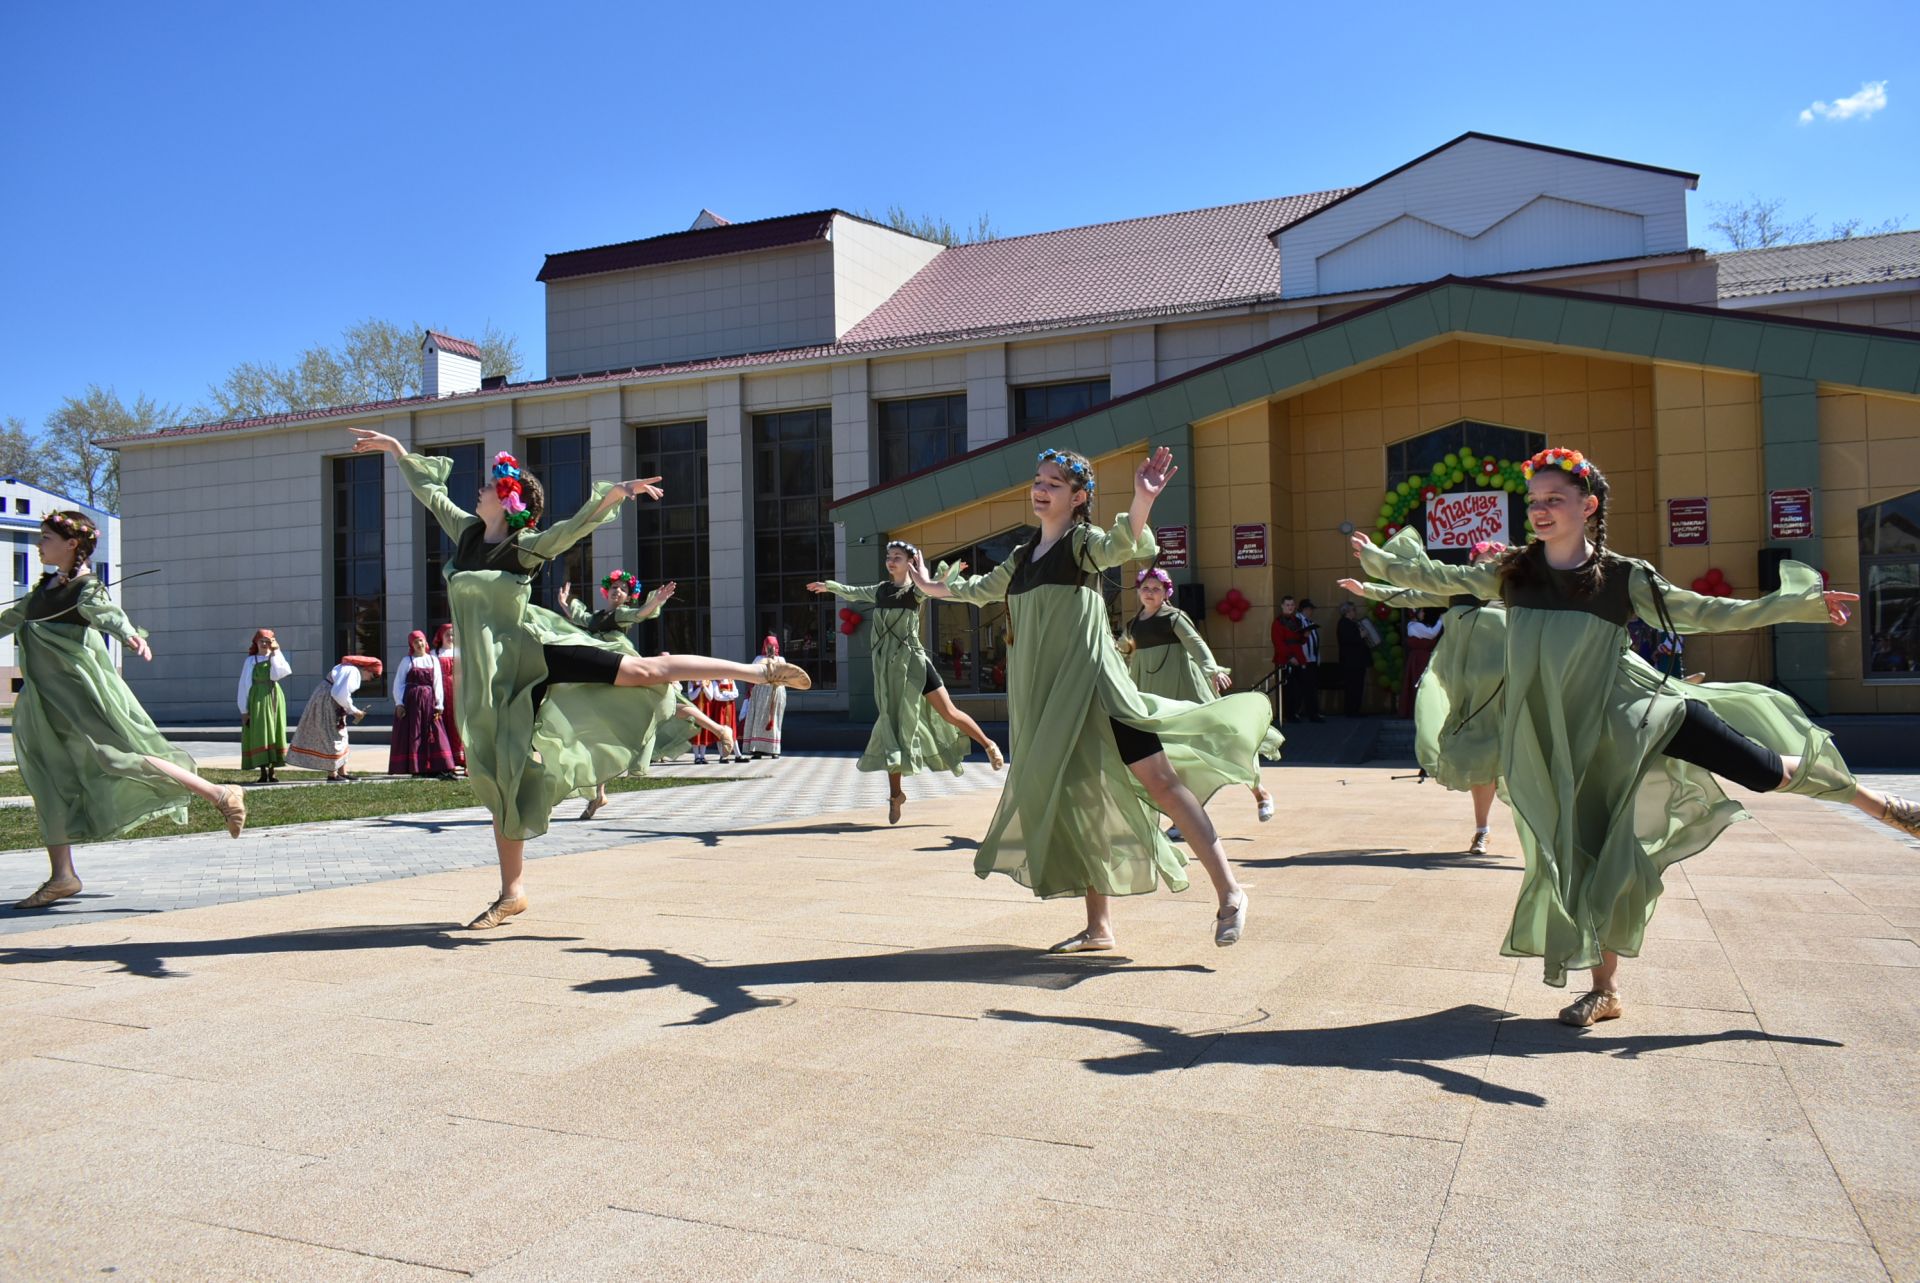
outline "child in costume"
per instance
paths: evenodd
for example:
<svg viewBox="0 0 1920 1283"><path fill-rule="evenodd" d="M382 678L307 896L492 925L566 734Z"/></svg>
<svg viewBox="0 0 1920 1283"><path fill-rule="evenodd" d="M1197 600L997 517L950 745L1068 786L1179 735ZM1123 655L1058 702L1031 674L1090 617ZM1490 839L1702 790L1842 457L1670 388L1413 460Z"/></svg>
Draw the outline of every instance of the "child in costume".
<svg viewBox="0 0 1920 1283"><path fill-rule="evenodd" d="M457 714L457 674L458 652L454 625L448 621L437 628L433 637L432 653L441 670L443 697L442 722L457 770L464 770L465 762L464 746L460 736Z"/></svg>
<svg viewBox="0 0 1920 1283"><path fill-rule="evenodd" d="M348 781L349 719L356 723L365 719L366 711L353 703L352 697L367 677L378 678L383 672L383 663L376 657L347 655L327 673L310 696L293 734L287 762L290 767L323 772L329 780Z"/></svg>
<svg viewBox="0 0 1920 1283"><path fill-rule="evenodd" d="M811 678L798 666L771 661L757 667L700 656L634 656L531 603L532 579L546 562L616 518L621 504L642 494L658 500L657 478L597 484L582 511L551 529L540 529L545 490L510 454L499 452L469 514L446 493L451 459L414 454L391 436L355 428L355 452L384 452L394 457L407 484L456 544L444 567L449 603L463 646L459 714L474 791L492 815L501 879L499 896L468 927L487 930L524 911L524 841L545 832L555 803L568 796L589 796L601 781L647 766L657 728L672 716L672 681L708 677L809 687Z"/></svg>
<svg viewBox="0 0 1920 1283"><path fill-rule="evenodd" d="M1500 711L1498 704L1505 659L1506 620L1504 604L1462 595L1446 599L1410 590L1344 579L1338 585L1353 594L1403 609L1444 609L1443 625L1413 698L1416 757L1424 773L1446 788L1471 794L1475 826L1466 854L1485 855L1489 849L1491 808L1497 792ZM1469 562L1476 565L1499 558L1507 551L1504 544L1482 542L1472 548ZM1411 526L1388 547L1418 547L1420 535Z"/></svg>
<svg viewBox="0 0 1920 1283"><path fill-rule="evenodd" d="M1377 549L1363 533L1352 537L1353 552L1373 579L1430 593L1505 600L1507 633L1500 705L1500 774L1527 864L1504 955L1542 957L1547 984L1564 985L1568 970L1592 970L1591 990L1559 1014L1567 1025L1585 1026L1623 1014L1616 974L1620 957L1638 954L1668 866L1702 850L1746 812L1722 792L1716 775L1758 791L1782 790L1849 803L1907 834L1920 834L1920 806L1859 785L1824 730L1812 724L1789 695L1751 683L1678 684L1630 654L1626 625L1635 615L1669 632L1734 631L1791 622L1846 622L1855 594L1824 591L1819 573L1795 561L1782 563L1780 590L1751 601L1707 597L1673 587L1648 563L1610 552L1605 543L1609 485L1599 468L1576 451L1549 448L1528 461L1528 513L1537 540L1478 567L1434 564L1411 539Z"/></svg>
<svg viewBox="0 0 1920 1283"><path fill-rule="evenodd" d="M82 891L73 858L73 844L110 840L158 817L185 825L189 800L198 796L219 810L232 837L240 837L247 816L244 795L239 787L216 785L197 776L192 759L166 742L116 670L102 634L116 638L144 661L153 658L144 630L134 627L87 564L98 540L98 527L80 511L64 510L47 515L40 526L39 555L46 571L29 594L0 612L0 636L15 634L22 684L13 711L14 752L50 861L50 878L14 908L38 910Z"/></svg>
<svg viewBox="0 0 1920 1283"><path fill-rule="evenodd" d="M260 783L276 782L275 769L286 764L288 744L285 695L279 684L292 673L272 629L263 628L255 632L240 673L237 700L242 719L242 769L258 769Z"/></svg>
<svg viewBox="0 0 1920 1283"><path fill-rule="evenodd" d="M444 678L440 662L431 654L425 633L416 629L407 636L407 651L396 666L392 683L394 694L394 723L391 736L389 774L401 775L453 777L456 763L443 725L445 701Z"/></svg>
<svg viewBox="0 0 1920 1283"><path fill-rule="evenodd" d="M1277 756L1280 741L1264 696L1236 694L1202 705L1167 700L1137 691L1113 642L1100 571L1158 553L1149 522L1152 505L1177 469L1164 446L1139 465L1131 506L1104 532L1090 521L1096 476L1084 455L1053 449L1040 452L1030 497L1040 532L987 575L935 578L919 556L912 559L911 580L925 595L980 605L1005 602L1009 624L1008 690L1013 759L1021 768L1011 774L976 856L976 874L1006 873L1042 897L1084 896L1087 929L1054 947L1064 953L1114 948L1110 897L1150 892L1162 882L1175 891L1186 889L1185 860L1160 831L1159 813L1172 817L1211 878L1218 902L1213 932L1216 945L1234 945L1243 933L1248 905L1202 804L1227 783L1255 785L1254 755Z"/></svg>
<svg viewBox="0 0 1920 1283"><path fill-rule="evenodd" d="M749 719L742 742L743 750L753 758L768 756L777 761L781 755L783 726L786 707L786 693L784 688L767 688L754 694L751 703ZM760 655L764 657L777 657L782 653L776 636L769 635L764 638Z"/></svg>
<svg viewBox="0 0 1920 1283"><path fill-rule="evenodd" d="M1123 629L1122 651L1127 655L1129 675L1141 692L1188 703L1208 703L1225 693L1232 685L1230 670L1220 667L1189 616L1169 602L1172 591L1172 577L1156 566L1141 570L1134 578L1141 608ZM1252 787L1258 819L1264 823L1274 817L1273 801L1267 790L1256 782ZM1171 841L1181 840L1177 829L1168 834Z"/></svg>
<svg viewBox="0 0 1920 1283"><path fill-rule="evenodd" d="M982 745L995 771L1006 765L999 749L972 718L958 709L922 644L921 604L927 594L917 591L910 577L912 563L922 555L916 546L897 539L886 544L885 563L890 578L873 585L853 586L827 580L807 584L808 591L873 605L871 647L877 720L857 767L860 772L886 773L889 789L889 823L899 823L906 799L902 778L923 772L948 771L960 776L971 742Z"/></svg>

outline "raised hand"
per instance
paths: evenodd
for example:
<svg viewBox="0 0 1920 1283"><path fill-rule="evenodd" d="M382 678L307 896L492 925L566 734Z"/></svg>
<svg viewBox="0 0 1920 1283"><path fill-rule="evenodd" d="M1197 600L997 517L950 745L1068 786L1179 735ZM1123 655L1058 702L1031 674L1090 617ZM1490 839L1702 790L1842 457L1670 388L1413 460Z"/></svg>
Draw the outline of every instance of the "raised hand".
<svg viewBox="0 0 1920 1283"><path fill-rule="evenodd" d="M353 452L360 453L383 452L399 459L407 453L405 448L397 439L370 429L353 428L349 430L354 434Z"/></svg>
<svg viewBox="0 0 1920 1283"><path fill-rule="evenodd" d="M1859 602L1859 595L1850 593L1830 591L1823 594L1831 622L1837 626L1845 625L1850 619L1849 603Z"/></svg>
<svg viewBox="0 0 1920 1283"><path fill-rule="evenodd" d="M1356 531L1350 538L1350 547L1356 559L1360 558L1365 551L1373 547L1373 543L1370 537L1363 532Z"/></svg>
<svg viewBox="0 0 1920 1283"><path fill-rule="evenodd" d="M652 611L664 605L674 594L677 589L677 582L670 581L665 584L657 587L649 593L643 605L643 610Z"/></svg>
<svg viewBox="0 0 1920 1283"><path fill-rule="evenodd" d="M657 484L663 477L656 476L650 478L636 479L618 483L617 488L629 499L636 499L642 495L657 501L663 497L663 492Z"/></svg>
<svg viewBox="0 0 1920 1283"><path fill-rule="evenodd" d="M1351 594L1362 595L1364 591L1364 585L1356 579L1350 578L1344 578L1336 581L1336 586Z"/></svg>
<svg viewBox="0 0 1920 1283"><path fill-rule="evenodd" d="M827 586L824 582L814 581L805 585L806 590L812 593L818 594L828 592Z"/></svg>
<svg viewBox="0 0 1920 1283"><path fill-rule="evenodd" d="M564 609L570 604L571 598L571 594L570 583L563 582L558 590L557 597L558 604Z"/></svg>
<svg viewBox="0 0 1920 1283"><path fill-rule="evenodd" d="M1171 450L1163 445L1157 448L1139 467L1135 475L1135 494L1151 498L1157 497L1179 469L1174 464Z"/></svg>

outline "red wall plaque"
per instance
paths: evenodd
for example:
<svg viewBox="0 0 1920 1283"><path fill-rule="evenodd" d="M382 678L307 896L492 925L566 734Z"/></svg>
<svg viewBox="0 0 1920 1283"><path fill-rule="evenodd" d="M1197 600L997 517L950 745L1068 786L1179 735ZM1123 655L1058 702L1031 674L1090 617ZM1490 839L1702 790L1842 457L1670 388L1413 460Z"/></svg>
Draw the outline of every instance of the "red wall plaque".
<svg viewBox="0 0 1920 1283"><path fill-rule="evenodd" d="M1155 529L1155 537L1161 550L1159 566L1169 569L1183 569L1189 567L1189 528L1185 526L1166 526Z"/></svg>
<svg viewBox="0 0 1920 1283"><path fill-rule="evenodd" d="M1798 488L1768 491L1768 501L1770 538L1774 540L1796 540L1814 538L1813 495L1811 489Z"/></svg>
<svg viewBox="0 0 1920 1283"><path fill-rule="evenodd" d="M1668 499L1669 546L1706 545L1709 541L1709 505L1706 497Z"/></svg>
<svg viewBox="0 0 1920 1283"><path fill-rule="evenodd" d="M1233 529L1234 545L1234 566L1239 567L1268 565L1268 533L1266 524L1235 525Z"/></svg>

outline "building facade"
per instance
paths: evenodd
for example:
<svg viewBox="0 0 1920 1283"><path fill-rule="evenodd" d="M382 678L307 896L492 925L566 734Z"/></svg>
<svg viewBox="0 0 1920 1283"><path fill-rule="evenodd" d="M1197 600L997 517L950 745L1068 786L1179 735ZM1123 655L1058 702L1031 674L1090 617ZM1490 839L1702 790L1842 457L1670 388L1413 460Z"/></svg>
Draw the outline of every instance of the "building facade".
<svg viewBox="0 0 1920 1283"><path fill-rule="evenodd" d="M93 558L93 568L116 602L121 600L121 588L117 572L121 520L113 514L12 477L0 478L0 542L4 542L5 566L9 576L7 601L23 598L40 578L39 540L41 523L49 512L71 510L84 513L99 527L100 535ZM20 675L14 636L0 637L0 679L9 693L19 691ZM119 642L107 639L117 661L120 657Z"/></svg>
<svg viewBox="0 0 1920 1283"><path fill-rule="evenodd" d="M1888 238L1715 257L1688 245L1690 173L1470 133L1361 186L944 248L832 210L733 225L705 213L689 231L548 256L546 379L501 387L459 365L461 343L447 335L423 339L423 360L440 363L439 396L175 429L121 442L123 507L139 560L168 568L131 586L128 609L165 643L135 676L140 697L163 718L223 717L233 658L255 626L274 626L297 664L316 673L349 648L385 654L411 629L444 619L444 547L394 472L377 456L351 456L349 426L389 432L413 448L448 454L458 498L499 449L516 453L549 487L550 511L567 512L602 478L663 475L666 501L634 507L546 574L542 597L618 566L682 585L675 605L643 641L652 648L748 657L769 632L816 680L795 705L861 713L868 703L864 631L837 632L834 604L805 592L814 578L874 579L887 536L989 567L1023 536L1029 449L1042 443L1102 447L1103 510L1146 444L1167 441L1189 456L1158 516L1191 540L1177 579L1196 584L1208 605L1232 588L1253 608L1238 624L1208 615L1209 637L1248 682L1267 671L1266 618L1282 591L1334 597L1341 526L1373 527L1387 489L1461 447L1506 459L1532 441L1588 448L1617 481L1614 543L1684 581L1718 567L1740 591L1759 585L1761 548L1790 545L1840 582L1871 581L1882 641L1781 638L1780 657L1831 709L1907 711L1920 706L1920 631L1906 624L1907 493L1920 490L1920 265L1902 275ZM939 606L929 639L951 686L993 715L1005 685L992 612ZM1797 313L1859 300L1810 296L1798 283L1806 255L1872 250L1872 327ZM1772 674L1774 643L1704 643L1697 653L1723 677ZM1802 517L1819 530L1800 539L1773 539L1759 512L1780 491L1810 491ZM1706 543L1670 544L1669 498L1704 503ZM1867 661L1916 634L1914 677ZM273 569L238 580L227 569L243 545ZM1860 354L1860 370L1815 359L1835 349Z"/></svg>

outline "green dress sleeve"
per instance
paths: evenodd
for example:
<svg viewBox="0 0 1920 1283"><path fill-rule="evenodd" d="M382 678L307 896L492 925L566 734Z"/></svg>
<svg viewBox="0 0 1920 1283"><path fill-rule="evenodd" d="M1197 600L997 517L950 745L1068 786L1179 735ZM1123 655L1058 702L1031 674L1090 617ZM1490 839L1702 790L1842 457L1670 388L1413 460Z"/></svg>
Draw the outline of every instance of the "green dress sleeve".
<svg viewBox="0 0 1920 1283"><path fill-rule="evenodd" d="M846 601L870 603L876 600L878 591L883 585L857 586L844 584L837 581L822 581L826 590L835 597Z"/></svg>
<svg viewBox="0 0 1920 1283"><path fill-rule="evenodd" d="M1447 608L1452 604L1450 598L1380 583L1363 583L1359 595L1369 600L1381 602L1400 609Z"/></svg>
<svg viewBox="0 0 1920 1283"><path fill-rule="evenodd" d="M23 594L19 599L10 604L0 615L0 637L10 636L17 632L21 625L25 621L28 596Z"/></svg>
<svg viewBox="0 0 1920 1283"><path fill-rule="evenodd" d="M640 604L621 607L614 614L622 629L629 628L638 623L648 621L661 613L662 606L656 604L649 609L644 600Z"/></svg>
<svg viewBox="0 0 1920 1283"><path fill-rule="evenodd" d="M981 606L997 603L1005 599L1014 567L1011 557L984 575L968 576L954 575L944 581L950 591L948 599L972 605Z"/></svg>
<svg viewBox="0 0 1920 1283"><path fill-rule="evenodd" d="M1421 545L1419 532L1409 526L1383 546L1366 545L1359 560L1368 576L1394 586L1428 593L1443 599L1462 594L1489 601L1501 599L1500 574L1497 565L1456 566L1431 560Z"/></svg>
<svg viewBox="0 0 1920 1283"><path fill-rule="evenodd" d="M1186 652L1207 678L1212 679L1224 671L1217 663L1216 659L1188 616L1183 612L1175 612L1172 618L1173 629Z"/></svg>
<svg viewBox="0 0 1920 1283"><path fill-rule="evenodd" d="M601 510L600 505L615 486L610 482L599 482L594 484L585 504L574 514L556 526L527 535L523 533L518 542L520 548L542 559L551 559L559 556L599 527L617 520L621 505L616 503Z"/></svg>
<svg viewBox="0 0 1920 1283"><path fill-rule="evenodd" d="M125 644L134 638L147 636L146 630L134 626L119 605L113 602L106 587L96 579L89 577L81 586L77 608L79 613L88 624L105 632Z"/></svg>
<svg viewBox="0 0 1920 1283"><path fill-rule="evenodd" d="M1706 596L1673 586L1649 566L1638 562L1634 567L1631 582L1632 605L1639 618L1658 629L1666 626L1661 620L1655 597L1656 588L1674 628L1683 633L1706 633L1739 631L1789 623L1830 623L1820 574L1805 564L1790 560L1780 563L1781 587L1770 595L1750 600Z"/></svg>
<svg viewBox="0 0 1920 1283"><path fill-rule="evenodd" d="M445 487L452 468L451 458L407 452L398 459L401 475L415 496L428 510L447 534L457 539L467 525L477 520L474 515L462 509L450 498Z"/></svg>
<svg viewBox="0 0 1920 1283"><path fill-rule="evenodd" d="M1124 511L1117 515L1109 530L1102 530L1089 524L1086 528L1083 545L1088 563L1101 569L1111 569L1129 561L1150 559L1158 555L1160 550L1150 525L1144 527L1137 537L1134 533L1129 513Z"/></svg>
<svg viewBox="0 0 1920 1283"><path fill-rule="evenodd" d="M586 628L592 617L593 612L586 607L579 599L570 596L565 609L566 617L570 623L582 628Z"/></svg>

